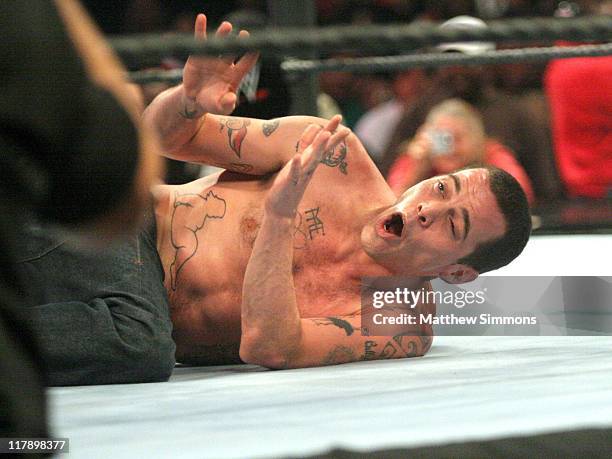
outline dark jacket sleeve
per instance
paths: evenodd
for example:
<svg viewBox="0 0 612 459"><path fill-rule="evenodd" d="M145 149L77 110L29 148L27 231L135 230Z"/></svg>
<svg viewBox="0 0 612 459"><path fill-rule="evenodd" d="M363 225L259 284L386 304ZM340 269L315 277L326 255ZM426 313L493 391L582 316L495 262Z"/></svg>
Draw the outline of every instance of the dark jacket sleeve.
<svg viewBox="0 0 612 459"><path fill-rule="evenodd" d="M76 223L99 215L116 204L128 191L136 169L138 154L138 141L136 131L128 116L112 95L92 85L51 1L43 0L25 2L7 0L0 3L0 28L3 42L0 51L0 169L7 180L0 181L0 187L5 187L15 200L34 210L45 219L68 223Z"/></svg>

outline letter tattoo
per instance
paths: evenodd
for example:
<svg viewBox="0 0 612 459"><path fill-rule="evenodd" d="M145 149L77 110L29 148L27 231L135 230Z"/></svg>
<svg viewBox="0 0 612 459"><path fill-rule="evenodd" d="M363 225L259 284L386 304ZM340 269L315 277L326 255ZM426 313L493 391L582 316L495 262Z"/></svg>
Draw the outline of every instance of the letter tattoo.
<svg viewBox="0 0 612 459"><path fill-rule="evenodd" d="M317 234L325 235L324 225L318 216L320 208L314 208L304 211L307 215L306 221L308 225L309 236L311 240L315 237L313 236Z"/></svg>

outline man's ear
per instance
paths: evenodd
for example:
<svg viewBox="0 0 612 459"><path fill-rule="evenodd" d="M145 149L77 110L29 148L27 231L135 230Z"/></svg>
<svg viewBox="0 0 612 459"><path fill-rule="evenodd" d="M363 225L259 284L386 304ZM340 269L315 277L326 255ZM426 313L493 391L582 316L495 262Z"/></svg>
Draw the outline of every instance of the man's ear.
<svg viewBox="0 0 612 459"><path fill-rule="evenodd" d="M450 284L459 284L473 281L477 278L479 274L476 270L471 267L467 265L461 264L454 264L444 267L440 272L438 277Z"/></svg>

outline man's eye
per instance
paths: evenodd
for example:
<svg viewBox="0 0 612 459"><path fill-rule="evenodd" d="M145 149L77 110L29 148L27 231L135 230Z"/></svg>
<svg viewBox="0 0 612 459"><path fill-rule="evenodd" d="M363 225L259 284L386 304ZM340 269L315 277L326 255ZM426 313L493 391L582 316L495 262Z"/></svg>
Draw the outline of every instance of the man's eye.
<svg viewBox="0 0 612 459"><path fill-rule="evenodd" d="M438 191L442 194L445 194L445 186L443 182L439 181L438 181L436 186L437 186Z"/></svg>
<svg viewBox="0 0 612 459"><path fill-rule="evenodd" d="M455 226L452 219L450 217L449 220L453 237L454 238L456 237Z"/></svg>

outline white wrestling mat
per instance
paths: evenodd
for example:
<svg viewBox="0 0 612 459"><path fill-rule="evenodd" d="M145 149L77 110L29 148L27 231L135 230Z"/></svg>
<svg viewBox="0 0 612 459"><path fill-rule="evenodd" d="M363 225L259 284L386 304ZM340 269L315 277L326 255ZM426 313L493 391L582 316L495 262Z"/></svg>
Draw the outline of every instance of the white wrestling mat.
<svg viewBox="0 0 612 459"><path fill-rule="evenodd" d="M254 366L195 368L177 368L169 383L61 388L49 389L53 436L70 438L70 458L252 458L313 455L338 447L360 451L399 447L408 447L524 435L592 427L612 427L612 337L600 336L470 336L436 336L431 352L422 358L389 361L363 362L333 367L271 372ZM551 236L532 239L524 259L519 260L524 266L541 265L540 275L610 275L610 236ZM578 273L571 265L598 264ZM561 258L566 269L559 270ZM600 262L592 254L600 254ZM525 275L535 272L511 273Z"/></svg>

